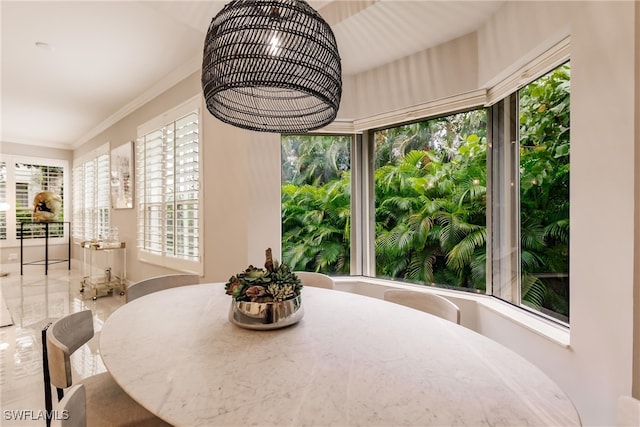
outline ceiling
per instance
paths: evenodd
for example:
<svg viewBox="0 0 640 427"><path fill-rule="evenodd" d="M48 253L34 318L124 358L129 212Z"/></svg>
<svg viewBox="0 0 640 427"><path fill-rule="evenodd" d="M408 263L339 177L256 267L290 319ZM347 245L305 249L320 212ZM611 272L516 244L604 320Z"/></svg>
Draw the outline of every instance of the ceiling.
<svg viewBox="0 0 640 427"><path fill-rule="evenodd" d="M0 4L1 36L0 88L1 108L0 141L72 149L78 147L136 106L199 69L201 62L203 41L211 19L224 5L225 1L11 1L2 0ZM309 1L333 28L342 60L343 75L349 75L378 66L473 31L499 7L502 1L411 1L391 0L331 1Z"/></svg>

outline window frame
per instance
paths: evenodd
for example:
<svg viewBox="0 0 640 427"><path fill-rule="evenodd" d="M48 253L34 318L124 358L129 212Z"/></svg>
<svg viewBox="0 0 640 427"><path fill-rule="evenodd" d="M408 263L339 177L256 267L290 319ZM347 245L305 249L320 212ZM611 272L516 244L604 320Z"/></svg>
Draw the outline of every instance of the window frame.
<svg viewBox="0 0 640 427"><path fill-rule="evenodd" d="M354 189L353 162L353 155L355 148L358 144L357 139L358 135L352 133L335 131L336 132L325 132L317 131L303 134L282 134L280 137L280 147L282 155L283 139L287 137L304 137L347 138L349 141L348 145L349 155L349 168L350 180L349 185L350 189L349 202L350 209L348 222L351 224L356 218L353 211L355 203L352 196ZM348 274L353 275L354 267L352 262L356 262L359 265L354 268L359 271L361 262L358 258L353 259L359 255L357 251L358 245L351 244L351 236L349 246L345 252L348 252L349 262L349 273L325 273L328 274L343 275ZM284 172L281 172L281 202L282 200L282 186L291 181L284 181ZM281 158L281 169L283 169L284 163L284 159ZM359 228L351 226L350 232ZM281 228L281 237L284 237L284 232ZM281 217L281 227L285 219ZM283 253L285 250L284 244L282 245Z"/></svg>

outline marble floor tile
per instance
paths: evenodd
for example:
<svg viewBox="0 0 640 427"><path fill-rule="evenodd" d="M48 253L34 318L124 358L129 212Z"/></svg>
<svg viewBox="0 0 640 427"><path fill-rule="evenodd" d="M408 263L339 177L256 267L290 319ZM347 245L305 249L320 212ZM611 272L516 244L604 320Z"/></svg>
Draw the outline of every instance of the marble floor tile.
<svg viewBox="0 0 640 427"><path fill-rule="evenodd" d="M79 379L105 371L99 352L98 343L100 331L104 322L108 316L125 302L124 297L117 294L100 298L94 301L89 294L81 293L81 271L77 269L67 270L66 264L50 265L48 276L44 274L44 266L24 266L24 275L20 275L20 264L5 264L0 267L0 271L9 274L0 278L1 294L13 321L13 325L0 327L0 400L2 411L0 418L0 426L45 426L44 418L38 419L44 409L44 389L43 382L41 330L47 323L67 314L88 309L93 311L95 335L91 341L73 354L72 359L74 379Z"/></svg>

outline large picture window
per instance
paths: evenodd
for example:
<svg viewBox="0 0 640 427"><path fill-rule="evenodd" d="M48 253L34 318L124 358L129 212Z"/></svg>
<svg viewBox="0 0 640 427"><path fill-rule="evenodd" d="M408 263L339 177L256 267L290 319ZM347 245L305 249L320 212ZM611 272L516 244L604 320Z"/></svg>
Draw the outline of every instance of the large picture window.
<svg viewBox="0 0 640 427"><path fill-rule="evenodd" d="M139 256L141 260L185 271L202 273L200 245L200 203L199 112L199 101L191 101L140 127L135 149L138 240Z"/></svg>
<svg viewBox="0 0 640 427"><path fill-rule="evenodd" d="M352 136L339 135L324 136L318 135L284 135L281 140L282 174L282 244L283 260L295 270L320 272L332 274L349 274L350 270L351 182L350 169Z"/></svg>
<svg viewBox="0 0 640 427"><path fill-rule="evenodd" d="M494 214L492 219L493 239L493 294L508 301L526 306L564 322L569 322L569 235L570 111L570 64L566 63L535 80L492 107L494 145L493 158Z"/></svg>
<svg viewBox="0 0 640 427"><path fill-rule="evenodd" d="M486 114L484 110L475 110L374 132L375 162L375 255L377 277L397 279L423 284L485 290L486 238Z"/></svg>
<svg viewBox="0 0 640 427"><path fill-rule="evenodd" d="M350 273L423 285L486 293L565 324L569 322L569 219L570 66L567 62L525 85L492 100L493 105L365 132L367 144L360 147L347 137L306 135L282 136L282 234L283 260L298 270L320 271L331 274ZM348 146L357 147L355 156L346 150ZM351 216L359 205L361 216Z"/></svg>

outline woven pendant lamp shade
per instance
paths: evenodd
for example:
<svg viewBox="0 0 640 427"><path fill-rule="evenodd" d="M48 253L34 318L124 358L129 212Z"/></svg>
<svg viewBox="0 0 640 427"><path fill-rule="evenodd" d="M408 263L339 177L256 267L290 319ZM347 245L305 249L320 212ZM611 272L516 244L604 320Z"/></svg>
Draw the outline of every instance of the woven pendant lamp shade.
<svg viewBox="0 0 640 427"><path fill-rule="evenodd" d="M234 0L227 4L212 20L205 40L202 73L202 86L208 110L216 117L224 122L249 130L282 133L300 133L325 126L335 119L340 101L342 89L340 59L332 30L316 11L303 0Z"/></svg>

